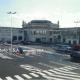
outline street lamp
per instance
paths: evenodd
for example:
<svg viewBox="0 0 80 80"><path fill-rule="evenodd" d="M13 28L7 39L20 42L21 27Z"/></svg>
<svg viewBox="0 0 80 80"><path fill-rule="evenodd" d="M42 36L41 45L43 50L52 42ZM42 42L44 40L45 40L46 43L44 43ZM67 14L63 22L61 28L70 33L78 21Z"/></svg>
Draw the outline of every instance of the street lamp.
<svg viewBox="0 0 80 80"><path fill-rule="evenodd" d="M10 15L11 19L11 54L12 52L12 15L16 14L16 12L13 12L9 11L11 12L6 13Z"/></svg>

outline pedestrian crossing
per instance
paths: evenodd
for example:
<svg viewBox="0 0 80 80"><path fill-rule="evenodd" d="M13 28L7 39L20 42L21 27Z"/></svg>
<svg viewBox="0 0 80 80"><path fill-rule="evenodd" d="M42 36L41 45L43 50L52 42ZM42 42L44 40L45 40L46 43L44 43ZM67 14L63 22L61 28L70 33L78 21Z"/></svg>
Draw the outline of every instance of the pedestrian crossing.
<svg viewBox="0 0 80 80"><path fill-rule="evenodd" d="M24 74L17 75L11 76L7 76L3 79L4 78L0 78L0 80L32 80L35 79L33 80L37 79L41 79L39 78L45 79L45 78L40 76L39 74L31 72L32 73Z"/></svg>
<svg viewBox="0 0 80 80"><path fill-rule="evenodd" d="M32 77L26 74L22 74L25 78L29 79L33 78Z"/></svg>
<svg viewBox="0 0 80 80"><path fill-rule="evenodd" d="M80 80L80 74L74 72L71 70L79 69L80 66L79 65L77 66L78 65L70 66L65 66L60 68L56 68L45 70L40 69L31 65L20 65L21 67L27 70L37 74L38 75L40 75L44 78L50 80L50 79L53 80ZM34 77L38 77L40 76L36 76Z"/></svg>
<svg viewBox="0 0 80 80"><path fill-rule="evenodd" d="M40 76L34 73L30 73L30 75L32 75L34 77L38 77Z"/></svg>
<svg viewBox="0 0 80 80"><path fill-rule="evenodd" d="M21 76L17 75L14 76L14 77L19 80L24 80Z"/></svg>
<svg viewBox="0 0 80 80"><path fill-rule="evenodd" d="M6 80L15 80L9 76L8 76L4 78L8 79Z"/></svg>
<svg viewBox="0 0 80 80"><path fill-rule="evenodd" d="M79 65L77 68L77 66L73 67L75 66L67 66L59 68L50 69L46 70L43 70L28 64L24 65L20 65L21 67L29 71L29 73L25 73L17 75L18 74L11 76L6 76L5 78L1 78L0 76L0 80L33 80L34 78L34 80L38 79L42 78L40 79L47 80L45 79L50 80L80 80L80 74L73 72L70 70L78 69Z"/></svg>

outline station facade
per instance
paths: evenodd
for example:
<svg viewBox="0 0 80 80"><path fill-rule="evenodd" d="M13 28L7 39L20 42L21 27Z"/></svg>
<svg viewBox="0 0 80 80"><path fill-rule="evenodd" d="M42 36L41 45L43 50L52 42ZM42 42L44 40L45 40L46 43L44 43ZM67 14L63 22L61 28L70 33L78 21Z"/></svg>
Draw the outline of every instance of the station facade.
<svg viewBox="0 0 80 80"><path fill-rule="evenodd" d="M62 43L75 44L79 44L80 42L80 28L79 27L69 28L60 28L59 25L59 20L56 24L51 22L52 21L44 20L32 20L32 21L28 23L24 22L23 23L22 25L24 30L24 40L27 41L35 42L40 43Z"/></svg>
<svg viewBox="0 0 80 80"><path fill-rule="evenodd" d="M80 42L80 27L68 28L60 28L59 25L59 21L56 23L52 23L51 21L47 20L33 20L27 23L23 21L22 26L22 28L12 28L12 40L13 42L18 41L18 42L22 41L26 42L41 43L62 43L75 44L79 44ZM0 42L7 42L11 41L11 27L0 27Z"/></svg>
<svg viewBox="0 0 80 80"><path fill-rule="evenodd" d="M12 41L14 42L15 41L16 42L25 40L24 39L24 32L22 28L17 28L5 27L0 27L0 42L11 42L11 30L12 32Z"/></svg>

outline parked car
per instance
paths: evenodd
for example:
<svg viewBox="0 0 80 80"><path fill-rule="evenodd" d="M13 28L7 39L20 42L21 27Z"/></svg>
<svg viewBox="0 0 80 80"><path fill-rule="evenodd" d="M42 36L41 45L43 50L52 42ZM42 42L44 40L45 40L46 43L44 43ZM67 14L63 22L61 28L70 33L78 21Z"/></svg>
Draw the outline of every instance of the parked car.
<svg viewBox="0 0 80 80"><path fill-rule="evenodd" d="M74 45L72 49L72 51L70 55L71 57L71 59L80 59L80 45Z"/></svg>
<svg viewBox="0 0 80 80"><path fill-rule="evenodd" d="M70 54L72 50L72 47L70 45L66 45L58 44L57 46L56 44L55 50L59 52Z"/></svg>

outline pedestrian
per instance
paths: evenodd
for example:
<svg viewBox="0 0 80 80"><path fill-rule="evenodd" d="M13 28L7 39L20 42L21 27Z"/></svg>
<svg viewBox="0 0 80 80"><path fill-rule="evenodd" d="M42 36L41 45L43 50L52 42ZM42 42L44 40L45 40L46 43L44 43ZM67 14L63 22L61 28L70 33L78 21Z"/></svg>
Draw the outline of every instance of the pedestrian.
<svg viewBox="0 0 80 80"><path fill-rule="evenodd" d="M20 47L18 47L18 52L21 54L23 54L23 49Z"/></svg>

